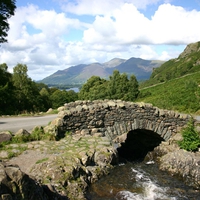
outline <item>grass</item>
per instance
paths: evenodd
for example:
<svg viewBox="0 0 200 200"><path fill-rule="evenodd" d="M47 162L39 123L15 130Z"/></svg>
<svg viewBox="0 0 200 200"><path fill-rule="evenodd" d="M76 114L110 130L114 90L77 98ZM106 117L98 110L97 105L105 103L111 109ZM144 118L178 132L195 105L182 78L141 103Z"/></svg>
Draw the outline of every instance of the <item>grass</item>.
<svg viewBox="0 0 200 200"><path fill-rule="evenodd" d="M35 141L45 140L54 141L56 140L54 135L46 133L44 133L44 131L42 127L36 127L34 131L31 134L27 135L13 136L11 140L9 141L1 142L0 145L0 150L2 150L7 151L8 155L8 158L11 158L16 156L20 154L26 150L27 150L27 146L23 145L28 142ZM17 144L14 148L12 145L12 144ZM14 151L15 149L16 151L16 152Z"/></svg>
<svg viewBox="0 0 200 200"><path fill-rule="evenodd" d="M38 164L42 163L48 160L50 158L44 158L39 160L35 163Z"/></svg>
<svg viewBox="0 0 200 200"><path fill-rule="evenodd" d="M140 92L138 99L136 100L138 101L142 101L147 103L151 103L155 106L159 107L160 108L182 112L192 114L199 113L200 109L200 72L196 73L194 73L183 77L167 81L162 84L157 85L149 87L142 89L141 87Z"/></svg>

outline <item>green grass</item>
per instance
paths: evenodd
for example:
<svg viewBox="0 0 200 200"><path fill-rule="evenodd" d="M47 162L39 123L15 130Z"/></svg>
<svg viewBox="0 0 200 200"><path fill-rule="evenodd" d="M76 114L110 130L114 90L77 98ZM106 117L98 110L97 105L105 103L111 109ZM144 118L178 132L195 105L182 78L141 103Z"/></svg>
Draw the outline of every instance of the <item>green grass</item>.
<svg viewBox="0 0 200 200"><path fill-rule="evenodd" d="M153 105L164 109L173 110L186 113L198 113L200 110L200 72L197 72L192 74L171 80L167 81L162 84L157 85L141 89L140 88L140 93L138 98L137 101L142 101L148 103L152 103Z"/></svg>
<svg viewBox="0 0 200 200"><path fill-rule="evenodd" d="M36 164L39 164L44 162L48 160L50 158L44 158L42 159L37 161Z"/></svg>

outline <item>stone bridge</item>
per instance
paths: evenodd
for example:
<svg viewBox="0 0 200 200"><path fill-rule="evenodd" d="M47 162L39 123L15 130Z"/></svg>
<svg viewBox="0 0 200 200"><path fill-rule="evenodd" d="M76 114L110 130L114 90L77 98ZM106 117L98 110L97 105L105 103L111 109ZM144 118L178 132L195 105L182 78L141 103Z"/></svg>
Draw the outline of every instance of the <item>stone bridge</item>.
<svg viewBox="0 0 200 200"><path fill-rule="evenodd" d="M161 141L167 141L172 136L176 134L181 128L185 126L190 118L190 116L172 111L160 109L151 105L153 104L127 102L119 100L96 100L94 101L78 101L66 104L62 107L59 108L59 116L56 120L57 127L57 131L60 136L65 134L68 131L73 133L71 134L89 134L97 136L108 137L112 145L118 146L118 151L128 158L130 156L135 155L134 159L136 159L145 156L147 152L152 150L159 145Z"/></svg>

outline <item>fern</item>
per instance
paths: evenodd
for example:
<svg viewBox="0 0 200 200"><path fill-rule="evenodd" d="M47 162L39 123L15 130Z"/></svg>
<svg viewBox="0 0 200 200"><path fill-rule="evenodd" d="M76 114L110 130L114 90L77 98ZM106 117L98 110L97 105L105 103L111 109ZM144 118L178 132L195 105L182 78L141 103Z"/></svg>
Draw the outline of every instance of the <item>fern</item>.
<svg viewBox="0 0 200 200"><path fill-rule="evenodd" d="M178 142L180 148L183 149L187 150L188 151L197 151L199 146L200 146L200 138L199 134L196 130L194 125L194 121L191 117L191 119L188 123L186 128L184 128L182 132L183 140Z"/></svg>

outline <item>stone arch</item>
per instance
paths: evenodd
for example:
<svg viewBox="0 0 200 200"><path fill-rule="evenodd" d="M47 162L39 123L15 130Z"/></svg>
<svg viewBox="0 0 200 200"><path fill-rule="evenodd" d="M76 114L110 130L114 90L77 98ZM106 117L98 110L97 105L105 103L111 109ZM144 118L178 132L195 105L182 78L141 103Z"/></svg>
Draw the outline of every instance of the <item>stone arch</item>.
<svg viewBox="0 0 200 200"><path fill-rule="evenodd" d="M186 125L190 118L190 115L182 114L172 111L160 109L151 105L152 104L139 103L127 102L119 100L96 100L94 101L78 101L67 104L60 108L59 109L58 119L51 123L50 129L55 130L57 135L64 136L65 132L69 131L73 134L84 134L99 135L108 137L113 145L115 145L118 143L124 143L126 139L135 135L135 131L140 132L140 134L148 136L150 133L152 137L159 138L159 141L166 141L172 136L176 134L180 129ZM150 150L150 147L146 148Z"/></svg>
<svg viewBox="0 0 200 200"><path fill-rule="evenodd" d="M128 121L114 122L115 123L111 126L106 127L105 131L105 135L110 138L113 143L116 143L118 139L120 139L121 136L128 133L128 132L133 130L133 131L138 129L139 130L149 130L150 132L154 132L158 134L163 140L167 140L171 137L172 133L171 129L168 129L163 121L159 122L152 121L148 120L142 120L134 119L133 122Z"/></svg>
<svg viewBox="0 0 200 200"><path fill-rule="evenodd" d="M144 129L137 129L129 131L126 135L126 139L122 142L120 144L118 143L117 151L118 151L120 159L121 158L130 161L136 161L134 160L141 161L142 161L147 154L148 152L153 151L153 149L159 145L164 139L158 134L152 131Z"/></svg>
<svg viewBox="0 0 200 200"><path fill-rule="evenodd" d="M155 123L148 120L139 120L135 119L132 123L124 121L120 122L115 122L113 126L109 126L106 128L105 135L111 139L112 143L117 149L120 157L127 160L131 161L136 160L142 160L146 155L149 151L151 151L162 142L162 141L167 140L171 137L172 132L165 127L164 128L164 123Z"/></svg>

